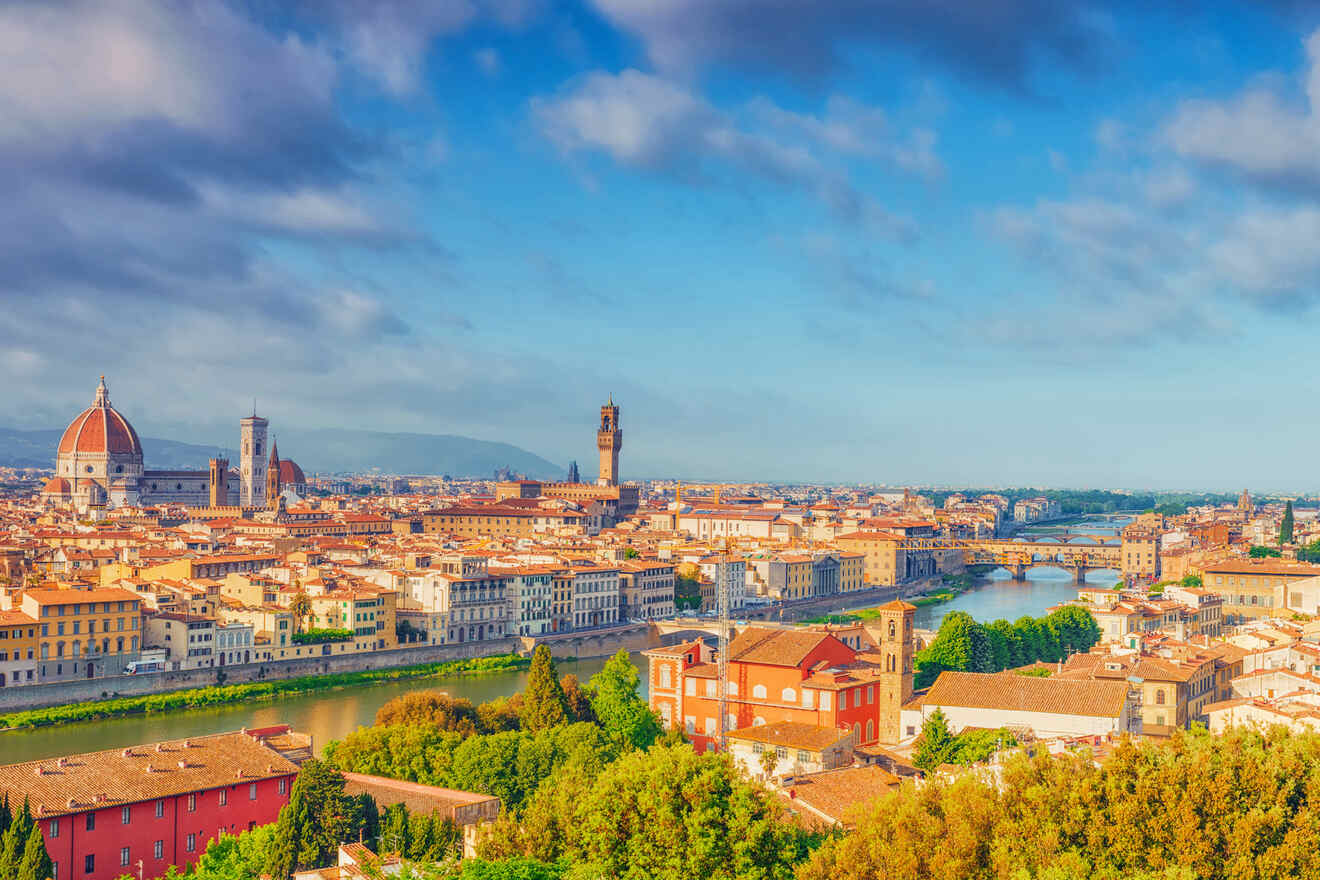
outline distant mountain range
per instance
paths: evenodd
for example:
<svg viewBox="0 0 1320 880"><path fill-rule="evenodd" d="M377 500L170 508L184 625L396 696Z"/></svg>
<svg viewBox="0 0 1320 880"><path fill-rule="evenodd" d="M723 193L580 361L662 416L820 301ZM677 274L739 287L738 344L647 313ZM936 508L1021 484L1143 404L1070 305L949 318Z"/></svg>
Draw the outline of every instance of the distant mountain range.
<svg viewBox="0 0 1320 880"><path fill-rule="evenodd" d="M505 467L537 479L562 478L565 469L531 452L510 444L452 435L377 432L340 429L294 430L281 429L276 436L282 456L295 460L306 472L379 472L399 474L443 474L490 478L496 469ZM53 467L61 430L17 430L0 427L0 467ZM226 454L236 466L236 451L231 448L184 443L167 439L142 437L145 466L154 469L205 469L209 458Z"/></svg>

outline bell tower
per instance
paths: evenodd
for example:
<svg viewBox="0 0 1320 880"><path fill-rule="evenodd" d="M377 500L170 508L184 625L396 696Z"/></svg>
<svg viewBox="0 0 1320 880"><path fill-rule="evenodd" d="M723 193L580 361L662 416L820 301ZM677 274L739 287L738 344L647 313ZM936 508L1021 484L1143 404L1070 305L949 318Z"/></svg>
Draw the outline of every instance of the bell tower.
<svg viewBox="0 0 1320 880"><path fill-rule="evenodd" d="M254 414L241 420L240 473L241 482L239 504L244 507L259 507L265 505L266 474L265 461L268 420Z"/></svg>
<svg viewBox="0 0 1320 880"><path fill-rule="evenodd" d="M896 744L902 739L900 712L903 705L911 699L913 691L914 653L914 625L916 606L899 600L895 600L879 607L876 619L880 626L877 640L881 666L878 687L878 738L881 743Z"/></svg>
<svg viewBox="0 0 1320 880"><path fill-rule="evenodd" d="M619 426L619 407L613 404L612 394L607 405L601 407L600 425L597 435L597 442L599 453L599 473L597 485L609 487L617 486L619 481L619 455L622 444L622 432Z"/></svg>

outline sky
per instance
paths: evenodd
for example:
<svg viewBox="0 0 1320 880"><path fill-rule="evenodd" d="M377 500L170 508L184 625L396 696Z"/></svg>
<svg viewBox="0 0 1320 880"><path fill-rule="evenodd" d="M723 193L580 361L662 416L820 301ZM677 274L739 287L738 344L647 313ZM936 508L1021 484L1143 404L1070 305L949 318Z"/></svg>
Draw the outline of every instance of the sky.
<svg viewBox="0 0 1320 880"><path fill-rule="evenodd" d="M593 475L597 410L610 394L622 406L623 476L909 483L1315 491L1320 409L1307 404L1320 353L1320 13L1303 0L1239 3L965 0L516 0L90 3L0 2L0 426L57 429L88 404L103 373L115 404L144 435L231 445L251 405L279 425L448 433L510 442Z"/></svg>

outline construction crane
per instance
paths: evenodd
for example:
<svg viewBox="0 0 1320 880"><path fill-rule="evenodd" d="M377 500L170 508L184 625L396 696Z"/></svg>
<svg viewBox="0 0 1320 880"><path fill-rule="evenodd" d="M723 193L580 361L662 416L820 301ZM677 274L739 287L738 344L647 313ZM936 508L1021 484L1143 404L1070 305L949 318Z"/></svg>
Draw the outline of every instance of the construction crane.
<svg viewBox="0 0 1320 880"><path fill-rule="evenodd" d="M728 664L730 617L733 569L731 563L731 539L726 535L724 542L724 558L716 586L716 591L718 618L718 631L717 664L719 711L718 727L719 737L719 751L723 754L727 749L729 688L728 687Z"/></svg>

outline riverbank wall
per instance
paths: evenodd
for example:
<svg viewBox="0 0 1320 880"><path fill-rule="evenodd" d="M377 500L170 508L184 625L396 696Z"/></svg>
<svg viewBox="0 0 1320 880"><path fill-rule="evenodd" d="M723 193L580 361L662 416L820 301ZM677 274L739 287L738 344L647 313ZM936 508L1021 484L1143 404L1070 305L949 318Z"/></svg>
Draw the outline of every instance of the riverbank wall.
<svg viewBox="0 0 1320 880"><path fill-rule="evenodd" d="M417 645L359 654L338 655L136 675L99 677L85 680L54 682L36 686L0 688L0 710L13 711L122 697L142 696L194 688L298 678L305 676L375 670L464 659L520 651L518 639L511 638L502 640L450 645Z"/></svg>

